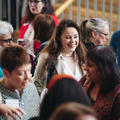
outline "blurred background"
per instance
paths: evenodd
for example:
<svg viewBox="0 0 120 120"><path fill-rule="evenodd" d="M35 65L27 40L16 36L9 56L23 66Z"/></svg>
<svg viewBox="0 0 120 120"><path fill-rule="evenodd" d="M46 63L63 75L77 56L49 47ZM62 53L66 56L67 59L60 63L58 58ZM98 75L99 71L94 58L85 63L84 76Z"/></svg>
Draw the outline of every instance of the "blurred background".
<svg viewBox="0 0 120 120"><path fill-rule="evenodd" d="M110 24L110 32L111 34L115 31L119 29L120 29L120 0L51 0L51 2L55 11L55 15L60 19L66 18L71 19L75 21L79 24L83 19L96 17L100 17L108 20ZM21 23L21 19L24 15L27 0L0 0L0 20L4 20L10 22L13 26L15 30L15 36L17 39L17 34L19 34L19 28Z"/></svg>

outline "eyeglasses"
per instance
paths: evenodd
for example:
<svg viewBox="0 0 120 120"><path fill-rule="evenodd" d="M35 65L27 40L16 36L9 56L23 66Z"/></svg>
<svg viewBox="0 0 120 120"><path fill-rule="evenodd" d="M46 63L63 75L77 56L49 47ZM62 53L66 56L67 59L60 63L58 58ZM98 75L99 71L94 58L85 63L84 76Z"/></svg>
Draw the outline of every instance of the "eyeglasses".
<svg viewBox="0 0 120 120"><path fill-rule="evenodd" d="M105 33L100 31L95 31L98 32L99 34L103 34L106 38L109 34L110 33Z"/></svg>
<svg viewBox="0 0 120 120"><path fill-rule="evenodd" d="M27 0L31 3L33 3L38 4L38 3L43 1L40 0Z"/></svg>
<svg viewBox="0 0 120 120"><path fill-rule="evenodd" d="M11 38L10 39L2 40L0 40L0 41L8 44L14 40Z"/></svg>

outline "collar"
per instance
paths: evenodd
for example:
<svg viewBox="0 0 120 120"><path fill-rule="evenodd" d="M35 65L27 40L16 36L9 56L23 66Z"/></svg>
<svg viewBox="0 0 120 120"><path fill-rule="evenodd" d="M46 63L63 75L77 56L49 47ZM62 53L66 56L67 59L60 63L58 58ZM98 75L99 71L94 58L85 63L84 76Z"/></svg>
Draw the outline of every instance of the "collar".
<svg viewBox="0 0 120 120"><path fill-rule="evenodd" d="M59 61L60 59L64 60L65 58L62 54L61 52L57 58ZM77 60L77 56L76 52L74 52L74 56L75 60Z"/></svg>

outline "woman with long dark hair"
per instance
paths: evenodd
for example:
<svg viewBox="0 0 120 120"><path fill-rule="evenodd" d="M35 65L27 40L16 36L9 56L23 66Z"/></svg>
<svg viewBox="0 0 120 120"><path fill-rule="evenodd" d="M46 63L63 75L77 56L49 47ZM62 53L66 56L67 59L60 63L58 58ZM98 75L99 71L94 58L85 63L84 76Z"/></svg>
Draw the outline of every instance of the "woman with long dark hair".
<svg viewBox="0 0 120 120"><path fill-rule="evenodd" d="M101 115L102 119L103 120L118 120L120 117L120 70L116 62L116 55L111 46L98 46L88 51L87 56L86 64L83 68L87 71L86 78L87 79L82 82L83 87L86 89L87 93L89 96L93 105L93 108Z"/></svg>

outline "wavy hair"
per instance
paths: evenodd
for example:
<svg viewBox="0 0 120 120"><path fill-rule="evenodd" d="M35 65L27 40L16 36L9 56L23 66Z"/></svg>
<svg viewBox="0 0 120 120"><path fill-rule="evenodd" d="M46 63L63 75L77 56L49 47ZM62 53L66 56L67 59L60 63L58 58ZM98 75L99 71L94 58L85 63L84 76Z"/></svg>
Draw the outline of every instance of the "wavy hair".
<svg viewBox="0 0 120 120"><path fill-rule="evenodd" d="M55 39L51 39L50 43L48 45L44 51L47 51L49 55L48 61L50 62L50 60L52 61L53 59L57 59L57 58L59 55L61 51L62 47L61 41L61 37L65 29L69 27L72 27L76 29L78 33L79 37L79 43L75 51L77 55L79 63L79 67L80 67L82 73L83 73L82 66L82 65L84 62L85 61L86 49L82 42L80 40L80 31L79 27L76 23L71 20L65 20L65 19L61 21L58 26L57 26Z"/></svg>

